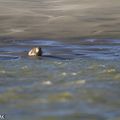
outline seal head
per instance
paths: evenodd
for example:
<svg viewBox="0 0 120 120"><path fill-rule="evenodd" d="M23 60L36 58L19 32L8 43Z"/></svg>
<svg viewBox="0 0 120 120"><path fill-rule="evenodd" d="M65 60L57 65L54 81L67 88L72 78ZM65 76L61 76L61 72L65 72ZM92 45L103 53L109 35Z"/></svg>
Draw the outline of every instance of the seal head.
<svg viewBox="0 0 120 120"><path fill-rule="evenodd" d="M40 47L36 47L32 48L28 53L28 56L42 56L42 51Z"/></svg>

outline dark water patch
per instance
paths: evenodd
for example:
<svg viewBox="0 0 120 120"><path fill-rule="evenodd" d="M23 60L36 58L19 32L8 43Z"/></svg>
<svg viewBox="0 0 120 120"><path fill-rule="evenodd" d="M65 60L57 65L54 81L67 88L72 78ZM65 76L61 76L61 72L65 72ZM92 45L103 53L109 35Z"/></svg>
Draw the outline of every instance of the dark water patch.
<svg viewBox="0 0 120 120"><path fill-rule="evenodd" d="M89 38L88 39L86 38L74 37L72 38L73 37L69 38L68 42L70 40L69 44L70 42L71 44L84 45L120 45L120 39L114 39L108 38L110 39L106 38L105 39L101 38L103 39Z"/></svg>
<svg viewBox="0 0 120 120"><path fill-rule="evenodd" d="M0 60L16 60L20 58L17 56L4 55L3 55L0 55Z"/></svg>
<svg viewBox="0 0 120 120"><path fill-rule="evenodd" d="M68 53L67 55L55 56L49 55L45 55L41 58L46 58L50 59L51 57L51 59L62 60L71 60L75 58L72 58L71 54L69 58ZM64 58L64 56L65 56L65 57Z"/></svg>
<svg viewBox="0 0 120 120"><path fill-rule="evenodd" d="M16 44L19 45L29 45L40 46L38 45L43 46L60 46L61 44L61 42L49 40L26 40L24 41L20 42L22 41L17 41Z"/></svg>
<svg viewBox="0 0 120 120"><path fill-rule="evenodd" d="M1 46L0 48L0 52L9 53L16 53L26 51L27 49L21 46L11 45L4 45L6 46Z"/></svg>
<svg viewBox="0 0 120 120"><path fill-rule="evenodd" d="M43 57L57 59L61 59L59 60L66 59L74 59L84 57L89 57L99 59L119 59L120 57L120 40L118 39L112 40L114 39L84 39L76 42L71 41L70 43L66 43L50 40L24 40L14 41L13 43L13 39L10 44L10 42L6 44L1 44L0 50L0 54L3 54L8 55L8 54L12 55L25 56L23 57L27 56L27 53L32 47L39 46L42 48L43 52ZM14 43L13 45L11 44Z"/></svg>

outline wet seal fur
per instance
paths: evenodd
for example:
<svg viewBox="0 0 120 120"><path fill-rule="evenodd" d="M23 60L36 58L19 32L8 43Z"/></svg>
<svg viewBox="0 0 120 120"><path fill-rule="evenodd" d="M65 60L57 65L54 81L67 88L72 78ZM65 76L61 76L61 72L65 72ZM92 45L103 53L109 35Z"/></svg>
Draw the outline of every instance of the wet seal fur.
<svg viewBox="0 0 120 120"><path fill-rule="evenodd" d="M70 60L70 58L65 58L57 56L47 55L43 55L43 53L41 47L34 47L28 52L28 56L33 57L37 57L41 56L45 58L45 57L48 58L56 59L61 60Z"/></svg>
<svg viewBox="0 0 120 120"><path fill-rule="evenodd" d="M42 56L42 51L41 47L36 47L32 48L28 53L28 56Z"/></svg>

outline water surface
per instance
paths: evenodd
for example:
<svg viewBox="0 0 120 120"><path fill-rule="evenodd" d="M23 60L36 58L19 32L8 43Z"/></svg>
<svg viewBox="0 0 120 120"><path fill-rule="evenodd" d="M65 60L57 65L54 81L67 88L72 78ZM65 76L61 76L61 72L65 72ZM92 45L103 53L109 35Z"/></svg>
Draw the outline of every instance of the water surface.
<svg viewBox="0 0 120 120"><path fill-rule="evenodd" d="M21 41L13 40L7 40L0 43L0 113L6 114L6 118L14 120L22 119L23 120L67 120L65 119L76 120L80 119L83 120L120 120L120 93L119 95L120 87L120 39L85 39L81 41L69 42L59 42L55 40L19 40ZM33 46L41 46L43 51L43 57L28 57L27 53Z"/></svg>
<svg viewBox="0 0 120 120"><path fill-rule="evenodd" d="M118 0L113 0L115 1L109 0L57 0L0 0L0 36L4 37L8 36L9 38L11 37L17 39L31 39L29 38L36 39L43 38L59 40L57 39L66 39L75 38L79 40L79 38L84 37L89 37L93 38L93 37L120 38L120 34L119 36L120 30L120 1Z"/></svg>
<svg viewBox="0 0 120 120"><path fill-rule="evenodd" d="M45 0L0 0L0 114L6 114L6 119L15 120L91 120L120 120L120 47L120 0ZM31 48L36 46L41 46L43 51L43 57L28 57L27 53Z"/></svg>

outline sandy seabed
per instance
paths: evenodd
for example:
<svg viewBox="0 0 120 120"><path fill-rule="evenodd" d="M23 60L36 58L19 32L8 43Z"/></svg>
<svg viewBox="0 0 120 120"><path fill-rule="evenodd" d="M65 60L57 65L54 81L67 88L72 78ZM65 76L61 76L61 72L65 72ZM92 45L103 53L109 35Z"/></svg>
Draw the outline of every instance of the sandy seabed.
<svg viewBox="0 0 120 120"><path fill-rule="evenodd" d="M37 39L35 38L43 39L41 38L53 39L57 40L58 39L64 39L71 40L76 38L77 39L84 37L109 37L107 38L116 37L120 37L119 32L120 34L120 1L118 0L64 0L0 0L0 37L4 38L3 37L19 39Z"/></svg>

